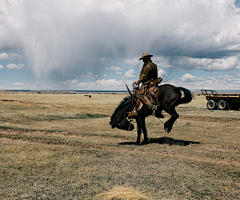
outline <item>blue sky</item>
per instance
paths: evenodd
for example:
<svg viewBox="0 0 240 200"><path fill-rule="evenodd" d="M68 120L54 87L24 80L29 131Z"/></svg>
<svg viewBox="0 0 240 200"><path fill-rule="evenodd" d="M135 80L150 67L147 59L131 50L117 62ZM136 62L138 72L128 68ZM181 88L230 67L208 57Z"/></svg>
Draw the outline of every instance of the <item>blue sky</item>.
<svg viewBox="0 0 240 200"><path fill-rule="evenodd" d="M139 60L142 53L147 52L154 55L152 59L159 67L159 76L165 78L174 76L167 83L188 88L192 90L208 89L223 90L240 90L240 0L218 0L214 1L200 0L193 1L189 0L137 0L133 1L121 0L88 0L43 0L39 1L27 0L1 0L0 7L0 90L10 89L51 90L125 90L125 84L130 85L138 79L142 64Z"/></svg>

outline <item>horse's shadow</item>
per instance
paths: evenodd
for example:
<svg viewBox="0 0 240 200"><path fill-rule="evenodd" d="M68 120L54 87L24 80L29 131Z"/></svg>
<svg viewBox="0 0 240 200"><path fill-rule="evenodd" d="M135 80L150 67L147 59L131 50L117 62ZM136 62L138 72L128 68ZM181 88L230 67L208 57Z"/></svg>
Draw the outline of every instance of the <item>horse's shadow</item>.
<svg viewBox="0 0 240 200"><path fill-rule="evenodd" d="M151 138L148 143L149 144L153 143L164 144L168 144L170 146L172 145L187 146L191 144L200 144L200 142L189 141L183 140L176 140L172 138L168 137L163 137L159 138ZM121 145L135 145L135 142L125 142L123 143L118 143Z"/></svg>

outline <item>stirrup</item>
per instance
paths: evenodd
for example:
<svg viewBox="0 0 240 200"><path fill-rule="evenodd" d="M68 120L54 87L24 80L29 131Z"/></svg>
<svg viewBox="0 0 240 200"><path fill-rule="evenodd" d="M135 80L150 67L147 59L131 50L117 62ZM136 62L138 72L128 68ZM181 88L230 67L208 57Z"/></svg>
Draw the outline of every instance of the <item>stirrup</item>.
<svg viewBox="0 0 240 200"><path fill-rule="evenodd" d="M158 108L158 106L157 105L153 105L151 102L151 110L153 111L152 114L154 116L156 111Z"/></svg>
<svg viewBox="0 0 240 200"><path fill-rule="evenodd" d="M158 106L156 105L151 104L151 108L154 112L155 111L158 109Z"/></svg>

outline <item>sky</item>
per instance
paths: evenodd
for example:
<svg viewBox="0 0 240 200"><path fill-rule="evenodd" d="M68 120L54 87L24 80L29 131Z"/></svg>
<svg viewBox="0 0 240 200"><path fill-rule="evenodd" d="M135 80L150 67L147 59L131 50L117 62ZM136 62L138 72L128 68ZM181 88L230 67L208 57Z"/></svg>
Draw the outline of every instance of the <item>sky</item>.
<svg viewBox="0 0 240 200"><path fill-rule="evenodd" d="M125 0L0 0L0 90L111 90L115 91L126 90L125 84L131 86L133 82L138 80L143 63L139 59L144 51L153 54L152 61L157 64L159 76L163 78L163 84L172 84L179 87L185 87L193 91L197 91L201 89L228 90L236 90L240 92L240 0L137 0L131 1Z"/></svg>

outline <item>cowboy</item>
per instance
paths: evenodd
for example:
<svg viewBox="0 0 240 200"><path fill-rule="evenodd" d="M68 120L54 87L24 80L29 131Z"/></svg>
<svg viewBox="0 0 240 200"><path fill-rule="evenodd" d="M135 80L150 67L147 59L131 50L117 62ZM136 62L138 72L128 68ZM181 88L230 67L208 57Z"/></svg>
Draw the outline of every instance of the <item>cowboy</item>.
<svg viewBox="0 0 240 200"><path fill-rule="evenodd" d="M142 60L144 64L143 65L139 78L139 80L134 83L137 85L139 85L139 83L142 83L142 85L138 94L137 95L138 97L147 107L155 112L156 109L157 111L157 106L152 104L146 95L147 95L150 84L156 82L156 81L158 78L158 73L157 66L156 64L152 62L151 57L153 57L153 55L149 55L148 52L144 52L139 60ZM131 118L133 118L137 116L137 110L141 110L141 106L137 107L139 108L135 108L129 113L128 117Z"/></svg>

